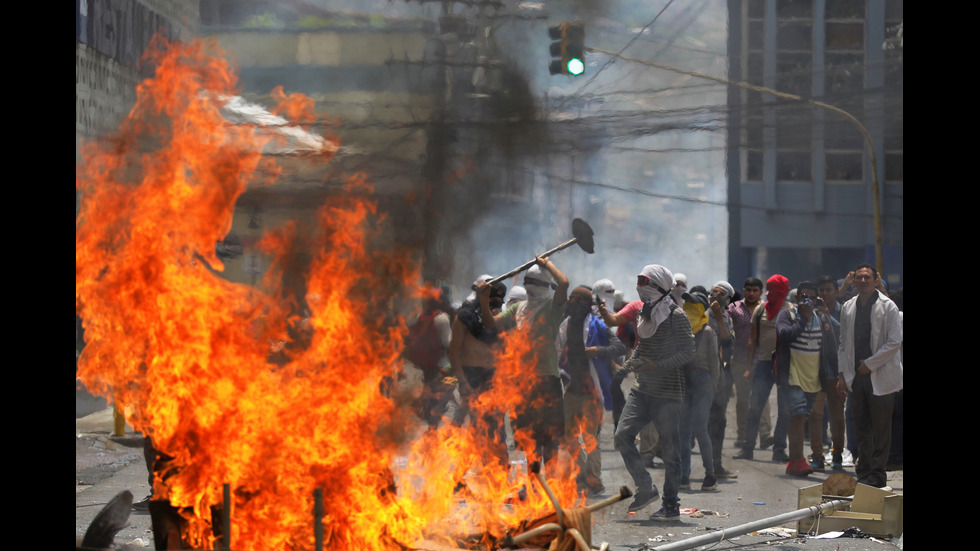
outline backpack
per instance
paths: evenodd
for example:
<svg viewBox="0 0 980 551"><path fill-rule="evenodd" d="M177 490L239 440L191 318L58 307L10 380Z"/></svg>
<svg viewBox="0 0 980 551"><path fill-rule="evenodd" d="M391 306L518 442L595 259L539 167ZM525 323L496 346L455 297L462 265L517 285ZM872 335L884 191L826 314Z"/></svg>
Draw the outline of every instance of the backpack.
<svg viewBox="0 0 980 551"><path fill-rule="evenodd" d="M409 327L409 331L405 338L405 345L403 353L403 357L423 371L427 378L436 374L441 368L440 362L444 352L434 321L437 311L421 313L418 320Z"/></svg>

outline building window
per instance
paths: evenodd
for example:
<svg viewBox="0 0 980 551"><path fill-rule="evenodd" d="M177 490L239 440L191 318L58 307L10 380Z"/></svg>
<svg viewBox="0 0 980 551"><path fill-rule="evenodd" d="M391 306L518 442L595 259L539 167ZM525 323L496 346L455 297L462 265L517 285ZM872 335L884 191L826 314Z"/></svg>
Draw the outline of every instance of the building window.
<svg viewBox="0 0 980 551"><path fill-rule="evenodd" d="M865 4L863 0L827 0L826 7L825 42L824 101L842 109L860 121L864 121L864 87L865 73L864 66ZM863 181L865 140L862 134L851 122L841 115L828 113L825 117L824 137L826 177L829 182Z"/></svg>
<svg viewBox="0 0 980 551"><path fill-rule="evenodd" d="M761 150L757 151L749 150L746 155L747 159L746 166L746 180L758 182L762 180L763 154Z"/></svg>
<svg viewBox="0 0 980 551"><path fill-rule="evenodd" d="M811 162L811 153L808 151L789 151L780 149L777 155L776 179L782 181L797 181L810 182L812 178L810 170Z"/></svg>
<svg viewBox="0 0 980 551"><path fill-rule="evenodd" d="M885 25L886 37L884 47L885 65L884 78L885 90L884 94L885 108L884 135L885 157L885 180L894 183L900 183L903 179L902 163L903 159L903 1L889 0L886 4L886 20Z"/></svg>
<svg viewBox="0 0 980 551"><path fill-rule="evenodd" d="M812 54L808 52L796 52L790 53L780 52L777 56L777 65L776 90L804 97L811 96L812 80Z"/></svg>
<svg viewBox="0 0 980 551"><path fill-rule="evenodd" d="M826 173L827 180L848 181L863 181L863 154L860 152L829 152L825 153Z"/></svg>
<svg viewBox="0 0 980 551"><path fill-rule="evenodd" d="M864 19L865 4L864 0L827 0L826 5L826 18L831 19L841 18L844 19Z"/></svg>

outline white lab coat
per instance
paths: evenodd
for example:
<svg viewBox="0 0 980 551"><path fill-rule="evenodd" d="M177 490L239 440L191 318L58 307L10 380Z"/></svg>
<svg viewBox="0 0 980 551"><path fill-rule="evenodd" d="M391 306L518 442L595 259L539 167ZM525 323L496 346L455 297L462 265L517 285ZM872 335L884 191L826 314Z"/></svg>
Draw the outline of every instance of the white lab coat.
<svg viewBox="0 0 980 551"><path fill-rule="evenodd" d="M900 311L895 303L877 290L878 296L871 313L871 342L872 356L864 360L871 371L871 378L874 395L880 396L899 391L903 388L903 366L902 359L903 325ZM852 382L855 376L854 345L854 323L858 298L856 295L842 306L840 317L840 337L838 353L839 370L844 376L848 389L852 390Z"/></svg>

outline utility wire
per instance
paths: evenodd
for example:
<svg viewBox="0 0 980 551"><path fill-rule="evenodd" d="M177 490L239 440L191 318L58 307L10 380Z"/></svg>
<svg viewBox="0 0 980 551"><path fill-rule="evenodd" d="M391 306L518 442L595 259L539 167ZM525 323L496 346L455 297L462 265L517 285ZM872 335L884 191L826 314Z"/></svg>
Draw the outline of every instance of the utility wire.
<svg viewBox="0 0 980 551"><path fill-rule="evenodd" d="M637 33L633 37L620 51L618 55L617 53L612 59L608 59L595 73L593 73L589 80L584 83L580 88L580 90L584 89L589 86L602 71L607 67L621 54L642 36L645 31L653 25L673 2L675 0L669 0L665 6L660 10L654 18Z"/></svg>

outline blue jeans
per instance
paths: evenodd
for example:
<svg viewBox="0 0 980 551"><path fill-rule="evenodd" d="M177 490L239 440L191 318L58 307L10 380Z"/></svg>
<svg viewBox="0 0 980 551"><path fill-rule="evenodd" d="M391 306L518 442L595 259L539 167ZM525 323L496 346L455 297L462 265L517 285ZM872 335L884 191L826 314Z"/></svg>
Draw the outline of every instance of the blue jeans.
<svg viewBox="0 0 980 551"><path fill-rule="evenodd" d="M691 444L692 433L698 444L706 476L714 476L714 458L712 442L708 430L708 418L714 395L714 387L711 375L708 371L700 369L691 369L686 380L684 406L679 428L679 445L682 479L691 477Z"/></svg>
<svg viewBox="0 0 980 551"><path fill-rule="evenodd" d="M793 385L787 385L787 401L790 417L809 415L813 408L816 396L816 393L805 392L801 387ZM822 435L814 435L813 438L819 438L822 440Z"/></svg>
<svg viewBox="0 0 980 551"><path fill-rule="evenodd" d="M745 451L752 452L757 438L762 409L768 401L773 386L777 386L777 419L773 433L774 438L773 451L785 451L787 446L789 415L789 409L786 397L786 390L788 386L788 370L781 370L778 378L773 374L773 361L758 361L753 372L749 412L746 422L745 443Z"/></svg>
<svg viewBox="0 0 980 551"><path fill-rule="evenodd" d="M639 491L653 489L652 478L645 468L639 451L635 443L635 438L642 428L652 421L659 434L665 468L665 478L663 490L663 505L668 506L679 506L678 492L680 481L680 456L678 448L679 425L683 404L682 400L673 400L653 397L632 389L623 410L614 438L615 446L622 456L625 465Z"/></svg>

